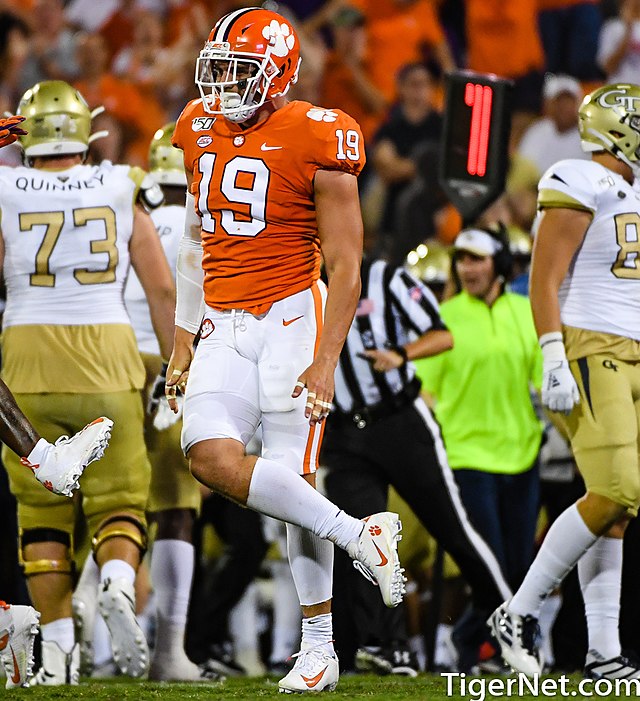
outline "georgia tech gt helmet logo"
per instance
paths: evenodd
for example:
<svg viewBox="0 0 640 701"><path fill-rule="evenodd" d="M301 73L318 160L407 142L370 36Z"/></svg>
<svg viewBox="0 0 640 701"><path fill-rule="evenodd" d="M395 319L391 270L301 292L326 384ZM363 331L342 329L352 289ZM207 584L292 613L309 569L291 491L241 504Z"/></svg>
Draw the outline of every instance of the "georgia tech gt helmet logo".
<svg viewBox="0 0 640 701"><path fill-rule="evenodd" d="M608 108L612 108L620 105L627 113L631 113L640 112L640 97L638 96L628 95L624 89L613 89L602 94L598 99L598 104L603 107Z"/></svg>

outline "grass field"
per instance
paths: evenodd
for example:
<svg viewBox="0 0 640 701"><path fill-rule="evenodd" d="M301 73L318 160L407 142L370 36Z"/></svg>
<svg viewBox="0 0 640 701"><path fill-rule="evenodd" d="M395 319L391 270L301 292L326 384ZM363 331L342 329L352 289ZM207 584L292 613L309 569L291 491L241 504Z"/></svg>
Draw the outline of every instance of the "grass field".
<svg viewBox="0 0 640 701"><path fill-rule="evenodd" d="M36 687L11 691L0 690L0 698L39 700L57 700L72 699L80 701L167 701L253 699L286 698L278 693L276 678L263 679L230 679L223 683L201 684L154 683L117 680L101 682L87 681L75 687ZM329 701L344 699L366 699L370 701L405 700L428 701L443 701L447 699L466 699L470 701L484 701L507 696L496 686L492 689L484 687L485 695L477 679L463 695L458 684L452 684L453 695L447 696L447 680L437 675L422 675L415 679L400 677L344 676L335 692L321 696ZM598 689L591 686L582 693L578 690L579 677L573 676L567 680L566 694L551 693L555 678L550 678L546 693L535 696L529 692L519 695L515 689L509 696L526 700L562 698L601 698L638 697L640 689L635 689L628 693L597 695L598 691L606 691L606 684ZM485 684L505 682L504 678L483 678Z"/></svg>

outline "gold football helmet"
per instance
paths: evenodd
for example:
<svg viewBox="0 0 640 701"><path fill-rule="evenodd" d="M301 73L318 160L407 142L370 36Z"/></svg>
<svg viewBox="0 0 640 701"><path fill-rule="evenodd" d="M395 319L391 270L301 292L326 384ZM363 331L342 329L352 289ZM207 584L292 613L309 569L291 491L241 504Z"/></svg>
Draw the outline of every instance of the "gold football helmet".
<svg viewBox="0 0 640 701"><path fill-rule="evenodd" d="M605 150L629 165L635 173L640 173L640 85L618 83L600 87L585 97L579 109L579 129L582 147L585 152L591 152Z"/></svg>
<svg viewBox="0 0 640 701"><path fill-rule="evenodd" d="M187 186L187 180L183 163L183 155L181 151L173 147L171 143L171 137L175 128L175 122L171 122L156 131L150 145L149 154L149 171L158 184L164 185Z"/></svg>
<svg viewBox="0 0 640 701"><path fill-rule="evenodd" d="M519 227L514 225L510 225L506 227L506 231L509 242L509 249L512 256L524 258L531 258L532 248L532 238L528 233Z"/></svg>
<svg viewBox="0 0 640 701"><path fill-rule="evenodd" d="M407 268L411 274L429 286L436 285L445 285L449 280L451 268L451 259L449 254L447 248L435 240L430 240L425 243L421 244L407 255Z"/></svg>
<svg viewBox="0 0 640 701"><path fill-rule="evenodd" d="M27 159L39 156L50 156L87 153L91 141L106 135L104 131L91 134L91 119L104 109L100 107L91 111L82 95L68 83L58 80L39 82L24 93L19 103L17 114L25 117L23 125L28 133L18 138Z"/></svg>

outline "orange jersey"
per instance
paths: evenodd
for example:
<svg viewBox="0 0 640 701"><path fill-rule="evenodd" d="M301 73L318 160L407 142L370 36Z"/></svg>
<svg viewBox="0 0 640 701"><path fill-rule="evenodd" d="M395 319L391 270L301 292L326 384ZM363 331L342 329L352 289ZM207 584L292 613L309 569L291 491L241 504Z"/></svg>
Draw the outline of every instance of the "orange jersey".
<svg viewBox="0 0 640 701"><path fill-rule="evenodd" d="M222 117L208 114L199 99L189 103L178 119L172 142L184 152L185 167L194 174L191 189L202 224L204 291L207 305L216 309L241 308L255 314L263 313L275 302L310 287L320 276L320 246L314 203L314 177L317 170L336 170L358 175L365 163L364 145L360 128L353 118L338 110L326 110L301 101L292 101L257 125L245 130Z"/></svg>

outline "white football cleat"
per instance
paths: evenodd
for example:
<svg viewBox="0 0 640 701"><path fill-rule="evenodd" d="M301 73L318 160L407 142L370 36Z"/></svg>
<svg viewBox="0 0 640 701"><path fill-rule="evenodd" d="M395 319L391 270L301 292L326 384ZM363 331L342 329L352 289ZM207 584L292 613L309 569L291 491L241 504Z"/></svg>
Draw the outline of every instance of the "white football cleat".
<svg viewBox="0 0 640 701"><path fill-rule="evenodd" d="M363 530L358 540L347 551L354 561L354 567L373 583L378 585L385 605L391 608L398 606L402 601L405 590L404 578L397 551L397 543L401 538L400 534L402 527L398 514L387 512L381 512L365 518Z"/></svg>
<svg viewBox="0 0 640 701"><path fill-rule="evenodd" d="M326 644L322 643L308 648L304 649L292 656L296 661L293 667L284 678L279 681L278 685L280 693L302 693L326 691L333 691L337 686L339 679L339 664L338 659L334 652L330 651Z"/></svg>
<svg viewBox="0 0 640 701"><path fill-rule="evenodd" d="M106 579L100 586L98 597L98 604L100 612L109 630L114 660L122 673L134 677L141 677L147 674L149 666L149 652L146 639L135 616L135 594L133 584L124 578Z"/></svg>
<svg viewBox="0 0 640 701"><path fill-rule="evenodd" d="M79 479L87 465L102 457L110 439L113 421L105 417L100 417L86 426L72 437L62 436L49 449L44 459L38 464L33 464L25 457L21 458L21 463L31 469L38 481L50 491L56 494L71 497L74 490L79 488Z"/></svg>
<svg viewBox="0 0 640 701"><path fill-rule="evenodd" d="M77 642L70 653L65 653L55 641L41 641L42 660L41 666L30 685L34 686L48 686L77 685L79 681L79 664L80 658L79 647Z"/></svg>
<svg viewBox="0 0 640 701"><path fill-rule="evenodd" d="M168 653L159 653L155 650L151 663L148 677L150 681L195 682L220 682L225 680L225 676L204 666L199 666L189 660L184 650L175 650Z"/></svg>
<svg viewBox="0 0 640 701"><path fill-rule="evenodd" d="M583 677L596 680L601 679L640 679L640 668L636 660L631 660L624 655L620 655L614 658L606 659L596 650L590 649L587 654L585 667L583 673Z"/></svg>
<svg viewBox="0 0 640 701"><path fill-rule="evenodd" d="M40 615L32 606L9 605L0 600L0 658L6 674L6 688L27 687L33 675L34 656L33 652L35 638L38 632Z"/></svg>
<svg viewBox="0 0 640 701"><path fill-rule="evenodd" d="M530 615L520 616L509 611L507 603L503 604L495 610L488 620L487 624L500 646L503 659L516 671L531 677L543 673L544 659L540 647L540 629L537 618Z"/></svg>

